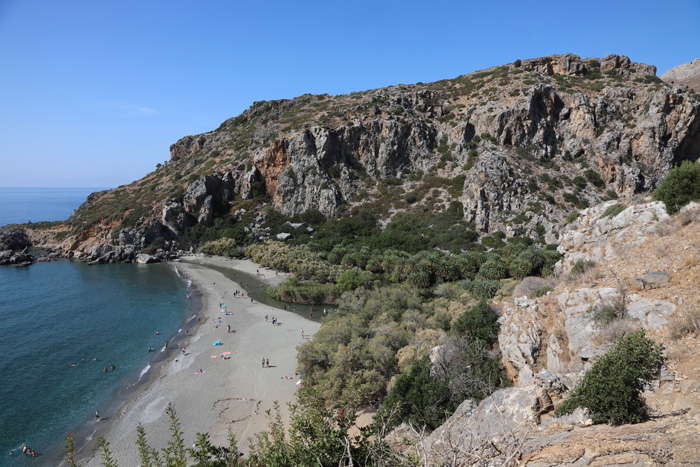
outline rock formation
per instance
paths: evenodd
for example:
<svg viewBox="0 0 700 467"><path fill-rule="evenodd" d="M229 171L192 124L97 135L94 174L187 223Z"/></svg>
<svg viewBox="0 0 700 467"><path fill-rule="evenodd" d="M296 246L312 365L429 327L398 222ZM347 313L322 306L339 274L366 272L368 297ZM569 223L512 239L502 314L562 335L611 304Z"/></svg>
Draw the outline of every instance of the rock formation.
<svg viewBox="0 0 700 467"><path fill-rule="evenodd" d="M685 85L697 92L700 92L700 58L696 58L689 63L683 64L670 69L659 77L667 83L678 85Z"/></svg>
<svg viewBox="0 0 700 467"><path fill-rule="evenodd" d="M654 66L632 62L628 57L611 55L599 60L567 54L520 61L433 83L395 86L335 97L306 95L290 100L257 102L240 115L224 122L216 130L183 138L170 147L171 160L134 184L94 194L67 222L71 240L59 242L66 254L96 259L89 251L96 246L161 249L167 244L171 253L194 246L187 232L212 228L222 216L247 225L267 206L288 217L313 210L328 218L357 206L374 211L385 223L397 211L443 211L453 202L462 203L465 221L472 222L481 235L500 230L508 235L541 236L543 242L554 243L566 215L606 199L653 190L671 167L683 160L696 160L700 154L700 100L692 90L666 84L655 76ZM247 230L258 238L266 238L257 226ZM233 219L232 212L245 212Z"/></svg>

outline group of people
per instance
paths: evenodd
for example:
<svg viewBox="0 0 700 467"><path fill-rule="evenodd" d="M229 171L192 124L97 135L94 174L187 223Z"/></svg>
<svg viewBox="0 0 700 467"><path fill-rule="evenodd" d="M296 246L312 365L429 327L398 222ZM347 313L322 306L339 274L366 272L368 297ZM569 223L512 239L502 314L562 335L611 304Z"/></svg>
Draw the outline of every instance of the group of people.
<svg viewBox="0 0 700 467"><path fill-rule="evenodd" d="M262 368L268 367L269 369L269 359L262 358Z"/></svg>
<svg viewBox="0 0 700 467"><path fill-rule="evenodd" d="M34 457L37 455L37 451L30 448L28 445L24 444L23 446L22 444L22 450L23 454ZM14 456L14 452L12 449L10 452L10 456Z"/></svg>

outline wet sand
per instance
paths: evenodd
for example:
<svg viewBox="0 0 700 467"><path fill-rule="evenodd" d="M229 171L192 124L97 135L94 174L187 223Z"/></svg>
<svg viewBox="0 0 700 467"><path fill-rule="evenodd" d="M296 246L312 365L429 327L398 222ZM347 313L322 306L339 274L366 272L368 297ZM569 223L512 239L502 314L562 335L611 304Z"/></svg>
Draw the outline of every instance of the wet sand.
<svg viewBox="0 0 700 467"><path fill-rule="evenodd" d="M198 315L200 322L180 342L187 352L183 355L173 343L168 350L153 349L167 356L166 360L150 369L146 384L141 385L114 414L100 413L109 420L95 422L99 429L96 436L105 436L119 465L140 465L136 443L136 429L140 422L145 426L148 444L157 449L165 447L170 437L166 407L172 403L180 420L186 446L192 446L198 432L209 432L214 445L226 445L229 428L234 433L243 452L248 453L248 438L268 427L267 409L272 409L275 401L279 402L286 420L286 404L295 401L299 377L295 376L297 345L309 339L321 325L296 314L251 301L240 285L209 266L231 268L255 276L269 285L281 284L289 275L265 269L249 261L200 256L186 258L175 264L182 275L186 274L202 297L202 307ZM102 465L93 440L79 454L81 463L90 467ZM220 311L219 303L225 303L228 315ZM269 368L261 365L262 358L269 359ZM244 297L234 297L235 290L242 290ZM231 352L230 359L221 358L223 352ZM275 327L271 322L273 316L279 319ZM212 346L217 339L224 345ZM227 325L231 325L231 333L227 333ZM301 338L301 327L306 338ZM204 374L196 373L200 368Z"/></svg>

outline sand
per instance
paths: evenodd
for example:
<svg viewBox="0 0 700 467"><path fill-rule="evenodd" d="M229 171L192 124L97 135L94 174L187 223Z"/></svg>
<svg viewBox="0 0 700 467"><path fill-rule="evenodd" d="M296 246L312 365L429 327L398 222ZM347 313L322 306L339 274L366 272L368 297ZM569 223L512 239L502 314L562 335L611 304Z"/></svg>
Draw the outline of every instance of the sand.
<svg viewBox="0 0 700 467"><path fill-rule="evenodd" d="M105 436L119 465L140 465L136 445L136 429L139 423L144 424L149 445L158 449L165 447L170 435L165 409L172 402L181 423L186 446L192 446L198 432L209 432L214 445L227 445L228 429L232 430L242 451L247 455L250 436L268 428L268 416L264 413L278 401L287 420L287 403L295 401L299 377L295 375L297 346L310 338L321 324L289 312L251 301L249 296L234 298L234 291L242 287L207 265L222 266L257 275L270 286L284 281L287 275L268 270L247 260L232 260L216 257L191 257L175 264L182 275L186 274L201 294L203 299L199 325L191 329L183 344L186 354L170 346L167 361L155 366L149 373L148 380L114 414L100 413L109 420L94 422L99 428L96 436ZM82 465L99 466L101 462L93 441L78 453ZM231 316L221 312L219 304L223 302ZM231 359L225 360L219 356L225 352L231 352ZM270 367L262 367L262 358L269 359ZM278 326L271 325L273 315L279 319ZM212 346L219 339L224 345ZM231 325L231 334L227 333L227 325ZM302 327L306 338L300 337ZM204 374L194 373L201 368ZM217 328L216 320L222 321Z"/></svg>

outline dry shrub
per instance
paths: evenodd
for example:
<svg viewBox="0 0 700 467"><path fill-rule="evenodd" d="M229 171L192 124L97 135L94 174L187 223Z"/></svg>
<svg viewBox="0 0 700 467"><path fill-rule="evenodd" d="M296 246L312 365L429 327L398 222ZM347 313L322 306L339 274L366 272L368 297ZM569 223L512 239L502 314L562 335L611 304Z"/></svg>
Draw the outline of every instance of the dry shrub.
<svg viewBox="0 0 700 467"><path fill-rule="evenodd" d="M600 327L597 331L596 336L596 343L599 345L603 344L616 343L623 334L630 334L639 328L639 326L629 319L614 319L605 325Z"/></svg>
<svg viewBox="0 0 700 467"><path fill-rule="evenodd" d="M694 307L683 307L674 314L669 323L668 328L670 337L674 339L679 339L687 335L696 335L700 329L700 308Z"/></svg>
<svg viewBox="0 0 700 467"><path fill-rule="evenodd" d="M676 215L674 219L679 227L683 227L695 222L700 221L700 209L696 208L692 208L688 208L683 210L678 214Z"/></svg>

